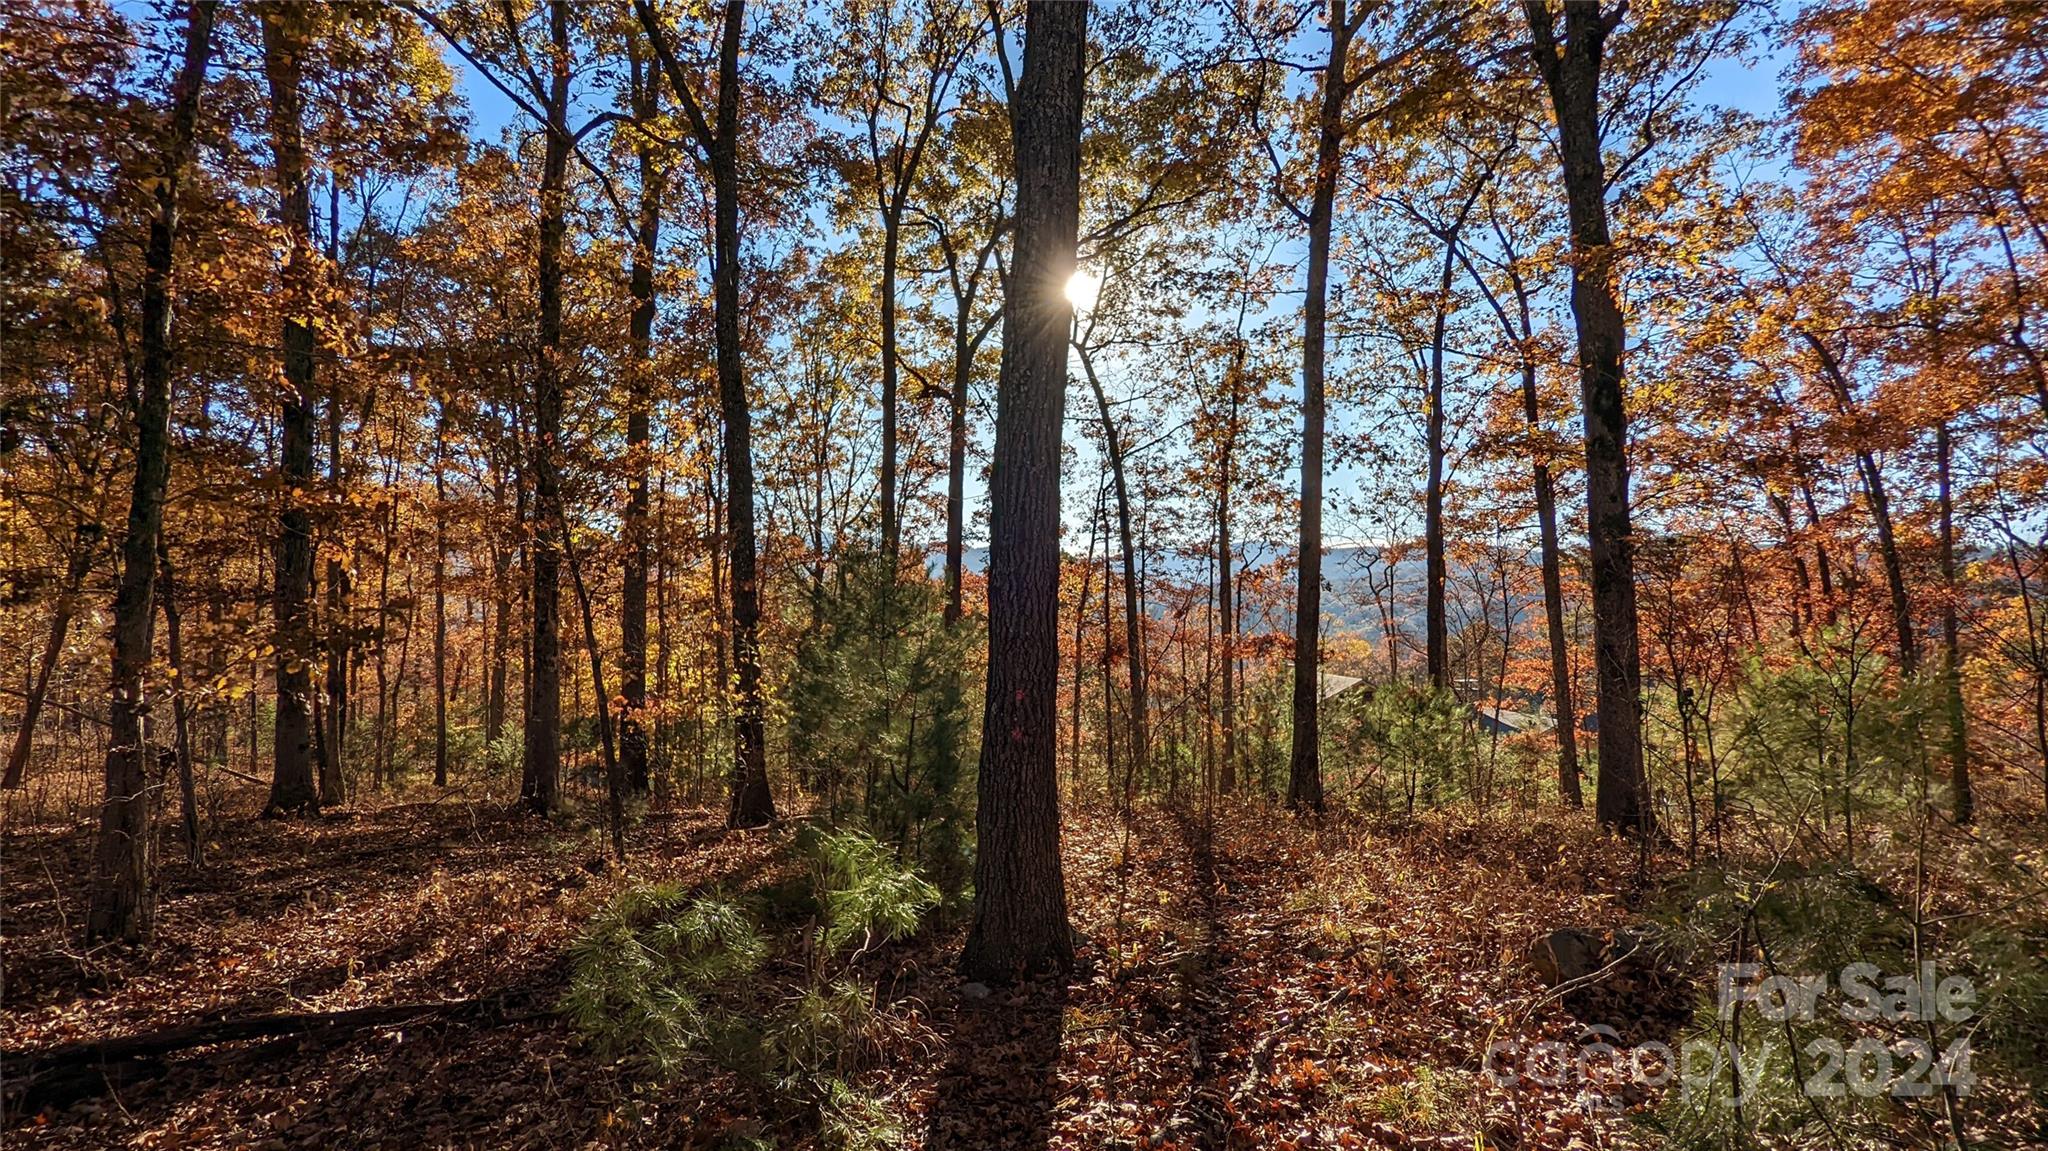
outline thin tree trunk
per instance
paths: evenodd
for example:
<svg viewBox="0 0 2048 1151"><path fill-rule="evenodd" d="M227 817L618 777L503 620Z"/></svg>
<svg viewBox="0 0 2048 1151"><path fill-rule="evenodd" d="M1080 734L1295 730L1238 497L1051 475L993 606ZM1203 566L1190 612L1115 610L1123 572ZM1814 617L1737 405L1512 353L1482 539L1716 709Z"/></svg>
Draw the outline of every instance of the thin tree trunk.
<svg viewBox="0 0 2048 1151"><path fill-rule="evenodd" d="M1239 430L1239 409L1246 349L1240 341L1228 373L1228 422L1219 463L1216 518L1217 524L1216 560L1218 567L1217 585L1222 671L1221 699L1222 755L1220 790L1227 795L1238 787L1238 764L1236 706L1236 665L1235 554L1231 528L1234 458Z"/></svg>
<svg viewBox="0 0 2048 1151"><path fill-rule="evenodd" d="M24 786L26 769L32 748L34 731L39 719L55 667L61 656L84 582L89 573L99 534L97 525L81 525L75 533L74 550L67 565L66 583L56 602L49 638L28 688L19 724L0 788L17 789Z"/></svg>
<svg viewBox="0 0 2048 1151"><path fill-rule="evenodd" d="M970 978L999 982L1070 967L1073 954L1061 857L1056 755L1060 468L1068 338L1072 315L1063 290L1075 267L1079 216L1080 145L1088 6L1035 0L1027 6L1023 72L1010 113L1018 185L1014 251L1006 292L1003 351L990 501L989 644L1002 657L989 662L978 785L974 917L961 964Z"/></svg>
<svg viewBox="0 0 2048 1151"><path fill-rule="evenodd" d="M1961 689L1955 541L1951 467L1952 445L1949 423L1945 417L1937 426L1937 457L1941 572L1945 590L1942 615L1943 643L1943 675L1948 723L1948 751L1950 760L1953 813L1955 823L1965 825L1974 821L1974 799L1970 770L1966 707Z"/></svg>
<svg viewBox="0 0 2048 1151"><path fill-rule="evenodd" d="M491 607L491 660L487 680L484 723L486 743L495 744L502 735L506 717L508 668L511 643L510 625L513 612L513 593L511 581L512 549L499 540L492 539L492 577L494 598ZM498 503L502 505L502 480L498 484Z"/></svg>
<svg viewBox="0 0 2048 1151"><path fill-rule="evenodd" d="M1139 579L1132 531L1131 508L1122 438L1112 416L1110 406L1088 351L1077 343L1077 350L1097 405L1111 469L1118 519L1118 532L1123 580L1124 621L1130 703L1130 770L1136 778L1144 776L1149 758L1149 705L1147 689L1146 654L1139 601Z"/></svg>
<svg viewBox="0 0 2048 1151"><path fill-rule="evenodd" d="M1901 555L1897 543L1887 489L1875 455L1868 447L1858 447L1855 452L1856 466L1876 534L1892 610L1900 670L1909 676L1917 673L1919 664L1918 642ZM1812 332L1802 329L1799 334L1816 356L1831 392L1844 414L1854 415L1855 404L1848 380L1836 355Z"/></svg>
<svg viewBox="0 0 2048 1151"><path fill-rule="evenodd" d="M291 251L285 273L286 316L282 333L284 386L281 402L281 505L274 577L275 670L274 771L266 815L317 814L321 800L312 755L311 707L312 675L316 646L311 626L313 561L311 519L304 502L313 482L313 402L315 339L310 317L314 304L310 198L303 137L303 58L312 10L282 3L265 5L261 12L264 70L269 91L269 130L274 156L274 174Z"/></svg>
<svg viewBox="0 0 2048 1151"><path fill-rule="evenodd" d="M327 696L326 735L320 761L320 797L323 805L338 805L346 801L344 762L347 715L347 663L351 646L349 611L350 572L340 557L339 531L329 541L334 546L326 567L326 648L325 691ZM341 515L343 479L343 409L339 369L331 366L326 385L327 475L330 504L337 518ZM330 270L339 269L339 177L330 172L328 258Z"/></svg>
<svg viewBox="0 0 2048 1151"><path fill-rule="evenodd" d="M1085 685L1086 674L1082 646L1094 571L1094 555L1099 536L1098 528L1099 520L1091 519L1089 543L1082 567L1082 580L1077 603L1073 643L1073 682L1071 718L1071 753L1070 762L1073 796L1078 803L1082 776L1082 695Z"/></svg>
<svg viewBox="0 0 2048 1151"><path fill-rule="evenodd" d="M881 420L880 503L882 526L882 557L890 586L897 580L900 559L901 527L897 496L898 474L898 405L899 373L897 341L897 267L900 238L900 221L906 189L900 185L883 205L882 216L884 234L879 299L881 334Z"/></svg>
<svg viewBox="0 0 2048 1151"><path fill-rule="evenodd" d="M949 398L948 450L944 587L945 591L944 622L948 627L956 626L963 616L964 500L968 392L972 376L972 353L965 348L964 321L956 330L954 375L952 394Z"/></svg>
<svg viewBox="0 0 2048 1151"><path fill-rule="evenodd" d="M765 718L759 638L760 600L755 523L755 484L751 442L751 412L741 363L738 151L739 59L743 6L740 0L728 0L720 49L717 144L713 152L716 210L715 327L727 473L727 521L733 613L733 649L737 687L735 770L729 825L736 827L758 826L776 819L765 759Z"/></svg>
<svg viewBox="0 0 2048 1151"><path fill-rule="evenodd" d="M1573 689L1561 581L1561 559L1554 480L1545 454L1534 452L1533 483L1539 529L1539 554L1559 751L1557 784L1562 802L1575 810L1583 805L1577 744L1577 706ZM1541 430L1541 417L1530 293L1511 257L1508 271L1517 306L1516 325L1507 332L1517 342L1521 373L1521 394L1525 422L1533 435ZM1503 309L1499 314L1505 327L1508 319ZM1474 271L1474 280L1485 287Z"/></svg>
<svg viewBox="0 0 2048 1151"><path fill-rule="evenodd" d="M180 610L178 606L174 571L166 537L159 533L158 544L159 578L161 583L159 599L165 622L167 653L174 682L172 701L175 729L174 757L180 790L181 819L190 861L196 865L203 861L203 844L200 837L195 781L193 772L190 724L189 680L183 657Z"/></svg>
<svg viewBox="0 0 2048 1151"><path fill-rule="evenodd" d="M436 787L445 788L448 784L448 732L447 713L449 698L446 670L447 628L445 594L446 576L446 452L447 413L444 407L436 426L435 449L435 551L432 576L434 587L434 639L433 652L435 695L435 735L434 782Z"/></svg>
<svg viewBox="0 0 2048 1151"><path fill-rule="evenodd" d="M85 930L87 940L147 938L154 924L150 882L152 836L144 725L146 678L151 660L157 547L170 468L172 278L175 262L179 188L192 152L216 9L211 0L195 0L189 11L182 62L173 87L172 108L146 246L142 296L141 372L135 410L137 437L131 499L113 615L113 652L104 797L93 867L92 895Z"/></svg>
<svg viewBox="0 0 2048 1151"><path fill-rule="evenodd" d="M1425 589L1426 673L1432 687L1440 691L1451 688L1448 660L1448 629L1446 595L1447 570L1444 523L1445 446L1445 354L1450 292L1457 245L1455 232L1446 241L1434 313L1427 378L1426 417L1427 473L1425 499Z"/></svg>
<svg viewBox="0 0 2048 1151"><path fill-rule="evenodd" d="M949 239L943 232L939 238L945 253L955 301L953 372L949 411L945 560L945 622L949 627L958 623L963 614L964 506L968 413L975 355L1001 315L993 314L976 330L973 315L982 277L1004 230L999 220L992 228L987 242L977 253L973 270L963 280Z"/></svg>
<svg viewBox="0 0 2048 1151"><path fill-rule="evenodd" d="M727 480L726 530L729 553L734 687L738 698L734 712L735 743L727 825L736 828L764 825L776 819L765 754L765 717L759 644L760 590L758 579L750 405L741 361L738 138L741 89L739 59L744 20L743 0L728 0L723 13L714 122L707 121L680 62L670 49L650 0L635 0L635 12L688 118L692 133L708 162L713 185L714 227L713 259L715 343Z"/></svg>
<svg viewBox="0 0 2048 1151"><path fill-rule="evenodd" d="M1346 130L1343 111L1350 92L1349 46L1356 27L1344 0L1329 0L1330 54L1322 79L1317 125L1318 146L1308 222L1308 256L1304 313L1302 432L1297 559L1291 739L1288 806L1320 812L1325 805L1320 757L1320 631L1323 545L1322 528L1326 410L1326 329L1331 233Z"/></svg>
<svg viewBox="0 0 2048 1151"><path fill-rule="evenodd" d="M1641 745L1640 657L1629 486L1623 356L1626 345L1625 321L1616 298L1615 257L1607 222L1598 86L1605 38L1624 8L1609 12L1596 2L1565 6L1565 41L1559 45L1548 0L1524 0L1532 36L1532 52L1556 115L1573 254L1571 298L1577 333L1586 440L1588 519L1595 630L1599 768L1596 814L1603 825L1649 836L1654 826Z"/></svg>
<svg viewBox="0 0 2048 1151"><path fill-rule="evenodd" d="M620 624L621 638L621 692L624 702L619 724L620 757L627 786L636 794L645 794L650 786L648 741L643 719L647 705L648 528L652 371L652 334L657 312L654 278L663 185L652 141L643 140L636 147L640 192L629 282L634 301L630 335L634 363L629 367L627 435L628 495L621 528L625 537ZM646 124L658 114L660 72L645 66L638 38L629 41L632 110L635 119Z"/></svg>
<svg viewBox="0 0 2048 1151"><path fill-rule="evenodd" d="M623 831L626 782L622 763L615 750L600 648L597 641L591 603L572 538L565 533L564 542L575 591L577 596L595 699L607 789L608 825L615 858L622 863L625 858Z"/></svg>
<svg viewBox="0 0 2048 1151"><path fill-rule="evenodd" d="M538 249L539 353L534 374L533 412L535 421L530 449L535 498L530 564L531 586L531 646L521 796L528 809L543 816L557 808L560 774L561 684L559 618L561 543L564 523L557 456L561 446L564 397L562 331L563 252L567 209L566 169L571 147L567 118L570 95L568 9L566 0L549 0L550 39L560 65L551 70L545 111L549 121L544 137Z"/></svg>

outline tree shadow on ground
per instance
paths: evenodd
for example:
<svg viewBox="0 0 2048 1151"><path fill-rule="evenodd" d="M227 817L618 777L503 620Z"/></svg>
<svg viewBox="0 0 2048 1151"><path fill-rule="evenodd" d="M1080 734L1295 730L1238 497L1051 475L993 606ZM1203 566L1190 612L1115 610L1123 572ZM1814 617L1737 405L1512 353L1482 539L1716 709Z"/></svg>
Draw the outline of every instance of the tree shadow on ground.
<svg viewBox="0 0 2048 1151"><path fill-rule="evenodd" d="M1200 945L1183 971L1183 1004L1189 1020L1187 1041L1191 1078L1187 1118L1193 1145L1204 1150L1230 1146L1232 1080L1238 1068L1231 1066L1231 1037L1239 1023L1230 983L1238 957L1229 944L1230 934L1217 895L1226 888L1218 874L1213 818L1183 812L1175 812L1175 828L1190 859L1193 884L1183 910L1199 931Z"/></svg>
<svg viewBox="0 0 2048 1151"><path fill-rule="evenodd" d="M1027 983L977 999L962 997L952 1019L950 1060L939 1078L924 1145L927 1151L964 1151L971 1148L1028 1151L1048 1146L1054 1112L1060 1096L1058 1077L1067 989L1060 983Z"/></svg>

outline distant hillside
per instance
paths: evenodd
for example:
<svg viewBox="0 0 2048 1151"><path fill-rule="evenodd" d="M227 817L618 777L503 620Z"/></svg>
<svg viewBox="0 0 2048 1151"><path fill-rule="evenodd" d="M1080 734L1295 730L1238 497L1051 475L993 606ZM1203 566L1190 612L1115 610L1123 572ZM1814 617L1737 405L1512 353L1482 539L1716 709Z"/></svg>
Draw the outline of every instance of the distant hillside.
<svg viewBox="0 0 2048 1151"><path fill-rule="evenodd" d="M1323 611L1335 630L1377 640L1381 637L1379 614L1374 603L1369 577L1385 586L1386 573L1379 565L1384 549L1370 545L1352 545L1330 548L1325 555ZM1424 628L1421 590L1425 569L1424 559L1416 553L1397 562L1394 574L1398 626L1404 635L1419 636ZM1156 553L1148 557L1148 577L1186 585L1199 584L1209 578L1207 566L1200 558ZM1240 549L1239 572L1272 567L1277 556L1291 563L1293 544L1266 543ZM1258 612L1244 622L1247 632L1292 633L1292 601ZM963 551L963 566L971 573L986 574L988 554L986 547L972 547ZM943 554L934 554L927 565L934 579L943 571ZM1540 606L1539 600L1528 600L1522 605L1525 611ZM1246 563L1246 556L1257 557L1259 563Z"/></svg>

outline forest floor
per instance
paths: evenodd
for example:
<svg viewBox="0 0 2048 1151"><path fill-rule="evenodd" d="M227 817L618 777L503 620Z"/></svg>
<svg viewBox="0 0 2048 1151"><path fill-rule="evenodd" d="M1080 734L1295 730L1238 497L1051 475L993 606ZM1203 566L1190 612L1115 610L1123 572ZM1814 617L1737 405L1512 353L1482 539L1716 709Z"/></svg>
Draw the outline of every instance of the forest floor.
<svg viewBox="0 0 2048 1151"><path fill-rule="evenodd" d="M964 927L942 924L870 958L881 986L883 1037L859 1079L909 1145L929 1147L1573 1147L1650 1145L1628 1114L1645 1096L1624 1083L1498 1086L1480 1074L1491 1040L1571 1039L1583 1031L1530 970L1529 942L1558 925L1617 926L1644 889L1635 853L1594 833L1589 818L1530 812L1376 826L1341 817L1308 827L1261 803L1233 803L1208 813L1069 811L1064 839L1073 923L1086 938L1069 981L985 992L952 972ZM245 1038L94 1071L90 1082L7 1117L8 1147L713 1147L753 1135L783 1146L807 1141L800 1125L763 1123L745 1085L705 1066L656 1085L589 1050L555 1011L566 983L566 946L587 917L629 877L745 889L794 870L793 825L728 834L711 811L652 811L631 832L625 872L606 866L597 828L545 824L454 795L430 802L374 802L316 822L227 819L201 867L166 844L155 949L77 949L91 839L83 826L4 831L4 1046L10 1080L59 1047L258 1015L481 1000L461 1008L378 1015L371 1025Z"/></svg>

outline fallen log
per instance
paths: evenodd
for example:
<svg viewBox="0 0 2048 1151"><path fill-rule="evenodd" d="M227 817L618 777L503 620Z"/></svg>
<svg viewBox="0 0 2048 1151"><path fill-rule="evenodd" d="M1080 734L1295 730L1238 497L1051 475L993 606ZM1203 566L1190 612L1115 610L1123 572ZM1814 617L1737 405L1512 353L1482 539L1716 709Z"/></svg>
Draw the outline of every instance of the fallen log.
<svg viewBox="0 0 2048 1151"><path fill-rule="evenodd" d="M409 1004L377 1005L330 1012L278 1013L199 1022L131 1036L79 1042L38 1050L0 1050L0 1083L5 1083L4 1110L7 1122L45 1106L59 1105L167 1071L166 1058L183 1052L271 1036L330 1041L375 1029L438 1020L485 1019L495 1024L519 1022L549 1014L533 1008L509 1009L513 995L500 994L472 999Z"/></svg>

